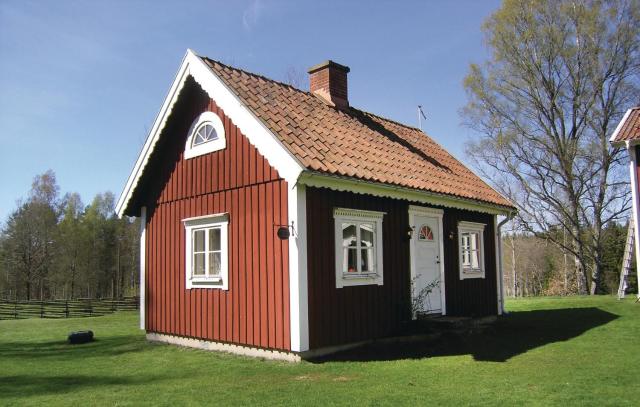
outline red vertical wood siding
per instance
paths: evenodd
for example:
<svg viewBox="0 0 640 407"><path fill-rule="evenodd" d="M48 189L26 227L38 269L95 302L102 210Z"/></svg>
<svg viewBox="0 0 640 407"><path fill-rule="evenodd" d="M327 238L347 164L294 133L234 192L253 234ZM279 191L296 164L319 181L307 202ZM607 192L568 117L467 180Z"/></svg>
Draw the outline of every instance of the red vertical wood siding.
<svg viewBox="0 0 640 407"><path fill-rule="evenodd" d="M148 206L146 305L147 331L284 350L290 350L288 267L288 242L276 238L277 224L287 224L287 184L215 103L199 87L193 80L189 80L182 92L166 125L161 142L149 163L150 167L141 183L146 186L143 196L149 199L141 204ZM185 232L182 219L224 212L229 214L228 248L229 262L229 289L185 289ZM190 124L203 110L217 113L224 123L227 143L224 150L186 160L182 158Z"/></svg>
<svg viewBox="0 0 640 407"><path fill-rule="evenodd" d="M310 349L358 341L393 334L410 316L410 250L407 235L409 202L317 188L307 188L307 203L309 326ZM443 239L445 263L445 283L447 310L448 315L489 315L497 313L495 261L495 241L493 237L493 216L443 207L444 211L443 222ZM386 213L383 220L383 251L384 285L376 285L335 288L335 245L333 211L336 207L381 211ZM457 224L461 220L486 223L484 238L486 279L459 280L458 268Z"/></svg>

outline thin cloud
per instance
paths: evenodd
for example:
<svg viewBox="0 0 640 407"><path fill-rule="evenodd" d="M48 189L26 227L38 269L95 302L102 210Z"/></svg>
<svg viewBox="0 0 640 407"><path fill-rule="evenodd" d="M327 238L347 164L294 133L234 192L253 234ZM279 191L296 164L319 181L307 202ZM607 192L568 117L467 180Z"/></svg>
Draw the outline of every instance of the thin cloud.
<svg viewBox="0 0 640 407"><path fill-rule="evenodd" d="M254 0L249 6L243 13L242 20L243 26L245 30L250 32L257 23L261 15L262 11L264 7L261 0Z"/></svg>

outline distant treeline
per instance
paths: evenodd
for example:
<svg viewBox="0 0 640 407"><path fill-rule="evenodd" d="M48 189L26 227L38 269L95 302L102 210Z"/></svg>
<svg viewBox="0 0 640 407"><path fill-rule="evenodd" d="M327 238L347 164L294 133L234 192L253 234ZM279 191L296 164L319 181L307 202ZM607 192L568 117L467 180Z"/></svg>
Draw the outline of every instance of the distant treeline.
<svg viewBox="0 0 640 407"><path fill-rule="evenodd" d="M90 204L85 207L78 193L67 193L61 197L54 172L50 170L35 177L28 198L18 202L17 207L7 218L0 233L0 297L10 300L93 298L120 298L137 294L139 281L138 242L139 225L137 220L126 218L119 219L114 212L114 193L106 192L95 196Z"/></svg>
<svg viewBox="0 0 640 407"><path fill-rule="evenodd" d="M539 237L526 233L508 233L503 236L503 266L505 295L512 296L570 295L580 293L578 285L574 258L568 251L564 251L550 240ZM601 293L610 294L617 293L625 246L628 224L620 224L612 221L603 230L602 278L601 285ZM634 270L630 277L630 292L637 292L636 274Z"/></svg>
<svg viewBox="0 0 640 407"><path fill-rule="evenodd" d="M0 233L0 298L7 300L39 300L89 298L120 298L139 295L139 224L137 219L117 217L114 212L114 195L110 192L96 195L86 207L77 193L68 193L60 197L55 175L51 170L35 177L29 195L8 217ZM574 256L552 242L562 239L557 236L547 239L524 232L503 235L504 294L512 296L568 295L581 293L576 272ZM603 230L603 271L601 292L614 294L617 290L628 225L611 222ZM631 290L637 290L634 273Z"/></svg>

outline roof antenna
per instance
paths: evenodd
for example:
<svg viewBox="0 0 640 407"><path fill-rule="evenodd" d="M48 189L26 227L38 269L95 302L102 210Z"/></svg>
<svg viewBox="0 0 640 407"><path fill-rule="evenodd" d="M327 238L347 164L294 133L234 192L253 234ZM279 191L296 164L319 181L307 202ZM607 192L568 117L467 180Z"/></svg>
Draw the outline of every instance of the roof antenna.
<svg viewBox="0 0 640 407"><path fill-rule="evenodd" d="M422 119L423 117L425 121L427 119L425 113L423 112L422 105L418 105L417 109L418 119L419 128L422 132Z"/></svg>

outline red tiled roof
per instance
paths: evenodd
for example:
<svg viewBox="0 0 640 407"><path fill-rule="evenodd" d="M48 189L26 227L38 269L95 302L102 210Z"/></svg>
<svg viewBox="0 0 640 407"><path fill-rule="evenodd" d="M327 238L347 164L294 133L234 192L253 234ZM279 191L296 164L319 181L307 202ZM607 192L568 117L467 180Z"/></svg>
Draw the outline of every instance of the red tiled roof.
<svg viewBox="0 0 640 407"><path fill-rule="evenodd" d="M620 124L615 135L611 142L616 143L627 141L636 140L640 139L640 107L636 107L631 109Z"/></svg>
<svg viewBox="0 0 640 407"><path fill-rule="evenodd" d="M351 107L343 110L330 106L311 93L204 58L202 59L278 138L281 142L307 169L324 173L448 195L508 207L514 206L419 129L407 126Z"/></svg>

